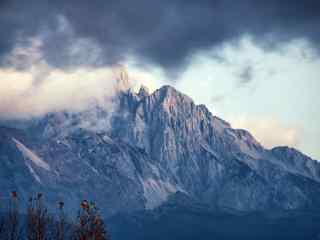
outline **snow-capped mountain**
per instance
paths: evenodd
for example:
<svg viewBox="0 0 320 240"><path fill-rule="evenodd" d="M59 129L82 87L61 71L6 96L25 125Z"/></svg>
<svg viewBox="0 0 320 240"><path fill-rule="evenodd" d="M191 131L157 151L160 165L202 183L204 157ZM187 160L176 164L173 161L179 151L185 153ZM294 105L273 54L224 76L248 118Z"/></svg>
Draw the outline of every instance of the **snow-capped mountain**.
<svg viewBox="0 0 320 240"><path fill-rule="evenodd" d="M55 206L59 200L64 200L71 210L78 209L77 203L84 199L94 199L103 209L105 214L112 215L116 213L156 208L167 201L170 197L178 193L214 208L223 209L233 209L245 211L273 209L296 209L320 207L320 164L294 149L279 147L270 150L266 149L246 130L234 129L226 122L210 113L204 105L196 105L192 99L169 86L164 86L151 94L143 86L138 93L122 88L113 100L116 105L112 110L97 106L81 113L68 113L64 112L52 113L42 118L18 124L6 122L0 129L0 184L1 194L6 194L13 190L17 190L21 198L28 198L31 193L43 191L50 206Z"/></svg>

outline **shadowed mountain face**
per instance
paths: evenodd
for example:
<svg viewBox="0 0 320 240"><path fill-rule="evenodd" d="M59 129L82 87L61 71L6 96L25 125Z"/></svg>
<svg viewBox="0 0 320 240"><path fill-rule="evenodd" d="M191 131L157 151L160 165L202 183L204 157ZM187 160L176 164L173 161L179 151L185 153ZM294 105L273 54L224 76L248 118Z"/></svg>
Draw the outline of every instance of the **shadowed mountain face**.
<svg viewBox="0 0 320 240"><path fill-rule="evenodd" d="M0 188L3 195L14 189L18 191L21 198L27 198L33 192L43 191L51 207L55 205L59 200L63 199L71 212L78 208L74 204L83 199L94 199L109 216L119 213L126 213L155 208L166 203L169 198L178 192L188 196L191 202L196 201L206 205L213 209L232 209L240 211L311 209L320 208L320 164L294 149L279 147L269 150L260 145L247 131L234 129L226 122L212 115L204 105L195 105L192 99L169 86L165 86L151 94L143 87L138 94L129 91L120 91L114 100L117 107L111 112L98 106L82 113L57 113L49 114L43 118L17 124L8 122L0 128Z"/></svg>
<svg viewBox="0 0 320 240"><path fill-rule="evenodd" d="M319 210L305 211L280 210L274 211L270 210L263 212L242 212L231 210L222 210L211 209L210 206L197 202L192 201L182 193L178 193L169 197L169 201L154 210L146 210L131 214L121 214L113 217L107 221L113 239L118 240L124 239L155 240L165 239L169 240L186 239L197 239L250 240L306 240L304 239L316 240L320 240L320 214Z"/></svg>

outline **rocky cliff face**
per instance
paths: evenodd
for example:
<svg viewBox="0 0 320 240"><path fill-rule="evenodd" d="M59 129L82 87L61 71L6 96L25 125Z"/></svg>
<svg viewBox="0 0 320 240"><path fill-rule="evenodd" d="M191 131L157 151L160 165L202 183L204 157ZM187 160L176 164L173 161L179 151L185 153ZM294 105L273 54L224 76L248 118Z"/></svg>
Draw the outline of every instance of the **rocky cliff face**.
<svg viewBox="0 0 320 240"><path fill-rule="evenodd" d="M109 110L98 106L83 113L55 113L25 124L18 129L13 126L0 128L0 189L5 193L17 188L22 198L26 198L33 192L44 191L52 207L59 199L64 199L70 209L77 208L74 203L86 198L95 200L109 214L154 208L167 201L170 196L181 192L190 199L207 204L214 208L224 208L241 210L290 209L320 207L320 164L295 150L281 147L268 150L259 144L248 131L234 129L226 122L212 115L204 105L195 105L192 99L169 86L164 86L151 94L143 87L137 94L129 90L119 92L114 101L118 107L111 114Z"/></svg>

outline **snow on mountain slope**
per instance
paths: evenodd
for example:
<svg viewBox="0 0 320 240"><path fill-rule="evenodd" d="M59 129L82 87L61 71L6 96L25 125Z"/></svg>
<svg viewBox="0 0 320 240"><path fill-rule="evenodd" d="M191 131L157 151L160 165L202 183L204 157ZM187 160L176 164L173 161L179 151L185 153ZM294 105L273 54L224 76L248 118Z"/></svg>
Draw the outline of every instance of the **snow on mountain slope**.
<svg viewBox="0 0 320 240"><path fill-rule="evenodd" d="M37 181L40 183L41 183L41 179L40 178L35 171L30 165L31 164L27 163L26 164L30 172L36 180Z"/></svg>
<svg viewBox="0 0 320 240"><path fill-rule="evenodd" d="M31 150L28 148L23 144L21 142L14 138L11 139L16 143L17 148L23 153L23 154L27 159L31 160L31 162L37 166L42 168L48 171L50 170L50 166L43 160L38 156Z"/></svg>
<svg viewBox="0 0 320 240"><path fill-rule="evenodd" d="M148 209L152 209L160 205L167 200L170 195L177 192L177 188L170 183L159 180L158 181L152 178L150 178L143 180L143 182L144 196L147 201L146 204L146 208Z"/></svg>

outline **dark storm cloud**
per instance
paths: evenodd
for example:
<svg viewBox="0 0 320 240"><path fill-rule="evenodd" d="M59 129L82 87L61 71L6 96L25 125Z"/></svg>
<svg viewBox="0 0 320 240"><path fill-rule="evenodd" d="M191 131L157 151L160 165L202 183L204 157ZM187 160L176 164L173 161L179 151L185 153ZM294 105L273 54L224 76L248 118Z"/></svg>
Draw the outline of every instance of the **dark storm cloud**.
<svg viewBox="0 0 320 240"><path fill-rule="evenodd" d="M17 41L38 34L44 27L51 33L44 43L43 49L48 63L61 67L78 63L70 60L65 54L66 47L73 44L73 40L77 38L87 38L93 40L101 46L102 55L106 57L98 64L109 64L120 60L129 54L135 55L143 62L156 64L169 69L174 70L188 63L188 57L195 52L219 45L224 42L236 39L245 34L250 34L262 45L269 48L296 38L305 38L311 41L317 47L320 40L320 2L316 0L271 0L267 1L239 0L201 0L197 1L179 0L164 0L160 1L140 0L136 1L122 0L57 0L53 1L45 0L1 0L0 5L0 53L2 57L9 53L15 45ZM57 16L64 16L72 27L74 33L71 38L68 34L59 34Z"/></svg>

